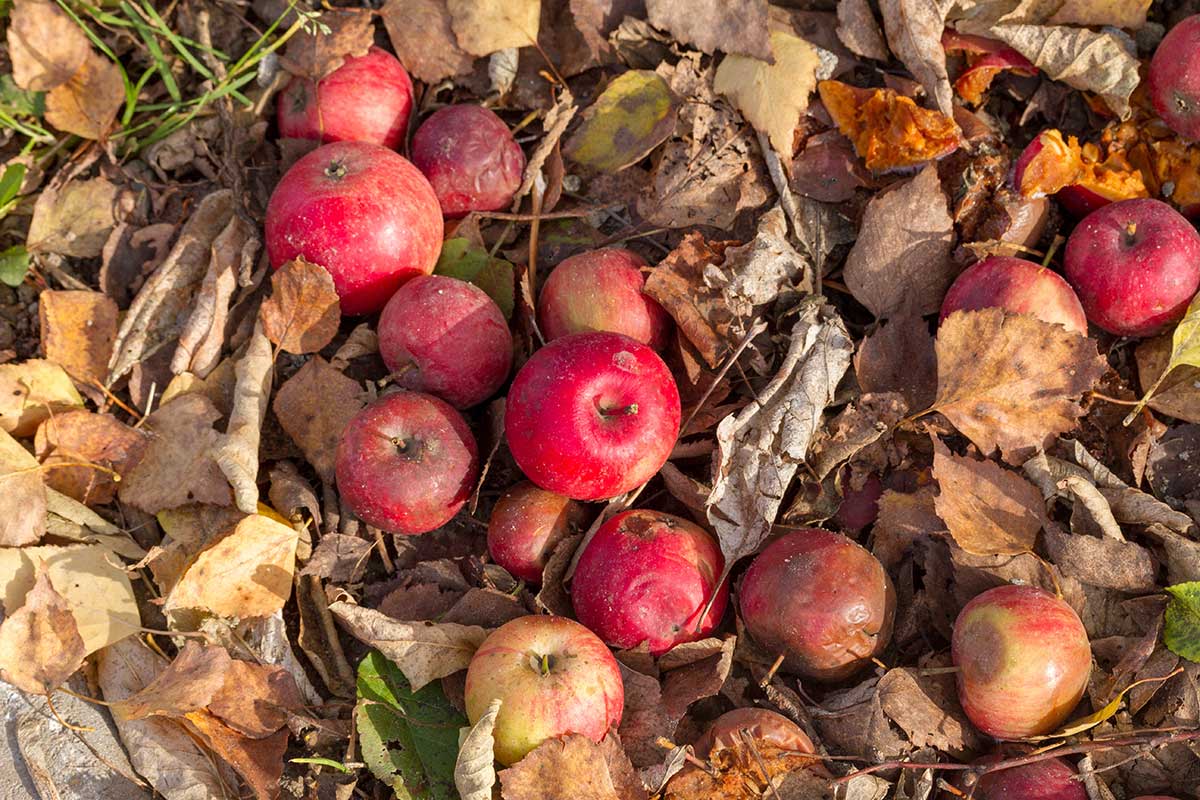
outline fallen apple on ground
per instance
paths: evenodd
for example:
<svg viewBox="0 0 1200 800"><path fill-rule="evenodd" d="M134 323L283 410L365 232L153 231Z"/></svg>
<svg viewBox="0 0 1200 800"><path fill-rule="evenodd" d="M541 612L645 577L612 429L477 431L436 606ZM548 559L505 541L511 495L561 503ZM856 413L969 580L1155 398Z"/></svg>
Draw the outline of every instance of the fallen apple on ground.
<svg viewBox="0 0 1200 800"><path fill-rule="evenodd" d="M1148 92L1155 109L1171 129L1190 140L1200 139L1200 15L1193 15L1175 24L1160 42L1151 60L1147 74Z"/></svg>
<svg viewBox="0 0 1200 800"><path fill-rule="evenodd" d="M979 800L1088 800L1088 794L1077 772L1064 758L1053 758L983 774L973 788L973 796ZM997 756L992 756L975 763L983 764L994 763L1001 759Z"/></svg>
<svg viewBox="0 0 1200 800"><path fill-rule="evenodd" d="M782 715L764 708L750 707L734 709L718 717L693 747L698 757L706 758L719 749L744 747L747 735L757 743L766 744L780 749L804 753L814 753L815 749L809 736L796 724Z"/></svg>
<svg viewBox="0 0 1200 800"><path fill-rule="evenodd" d="M972 311L995 307L1014 313L1032 314L1046 322L1060 325L1083 336L1087 336L1087 319L1079 300L1069 284L1052 270L1023 259L1003 256L991 256L968 267L952 284L945 297L940 314L939 323L955 311Z"/></svg>
<svg viewBox="0 0 1200 800"><path fill-rule="evenodd" d="M493 732L496 759L507 766L515 763L544 741L570 733L580 734L598 742L621 721L625 693L617 662L604 643L583 625L562 616L524 616L506 623L491 633L472 657L466 676L465 699L467 715L472 725L481 718L495 698L502 701Z"/></svg>
<svg viewBox="0 0 1200 800"><path fill-rule="evenodd" d="M488 522L487 543L489 553L494 561L515 577L532 584L540 584L546 562L559 542L580 527L586 515L584 506L568 498L540 488L528 481L523 481L507 490L494 507Z"/></svg>
<svg viewBox="0 0 1200 800"><path fill-rule="evenodd" d="M878 516L878 503L884 488L880 478L874 473L868 474L860 487L856 489L849 485L850 468L846 467L843 472L843 496L833 519L839 530L856 533L873 524Z"/></svg>

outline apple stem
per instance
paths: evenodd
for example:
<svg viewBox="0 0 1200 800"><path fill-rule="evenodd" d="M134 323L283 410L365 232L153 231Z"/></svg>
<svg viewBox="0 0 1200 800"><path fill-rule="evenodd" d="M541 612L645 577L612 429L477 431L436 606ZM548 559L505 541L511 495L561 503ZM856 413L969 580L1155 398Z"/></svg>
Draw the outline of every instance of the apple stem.
<svg viewBox="0 0 1200 800"><path fill-rule="evenodd" d="M1136 240L1137 225L1135 221L1130 221L1125 225L1126 239L1126 245L1133 245Z"/></svg>
<svg viewBox="0 0 1200 800"><path fill-rule="evenodd" d="M1056 235L1047 250L1047 252L1041 264L1042 268L1048 268L1058 248L1067 240L1062 235Z"/></svg>
<svg viewBox="0 0 1200 800"><path fill-rule="evenodd" d="M550 674L550 660L548 654L544 654L540 656L540 668L542 675L547 676Z"/></svg>

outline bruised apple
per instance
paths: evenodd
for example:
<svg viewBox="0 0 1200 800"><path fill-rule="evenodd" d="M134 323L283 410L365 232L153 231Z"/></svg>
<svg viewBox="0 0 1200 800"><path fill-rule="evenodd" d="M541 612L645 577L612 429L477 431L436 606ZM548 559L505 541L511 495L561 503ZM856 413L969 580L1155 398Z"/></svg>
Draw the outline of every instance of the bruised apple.
<svg viewBox="0 0 1200 800"><path fill-rule="evenodd" d="M483 290L470 283L442 275L423 275L412 279L399 288L385 306L378 324L379 352L395 383L403 388L435 394L459 409L469 408L489 398L507 379L512 364L513 342L505 317L495 302Z"/></svg>
<svg viewBox="0 0 1200 800"><path fill-rule="evenodd" d="M577 333L554 340L539 350L519 369L507 396L504 433L514 460L527 477L541 488L579 500L604 500L638 487L654 475L666 461L678 437L681 415L679 392L668 367L651 348L619 333Z"/></svg>
<svg viewBox="0 0 1200 800"><path fill-rule="evenodd" d="M465 104L447 106L433 113L417 130L413 137L411 152L413 162L426 176L434 188L444 215L450 218L461 217L472 211L492 211L508 206L521 183L526 160L522 150L503 121L491 110L478 105Z"/></svg>
<svg viewBox="0 0 1200 800"><path fill-rule="evenodd" d="M574 573L572 599L577 619L611 645L625 650L646 642L652 655L660 655L680 643L702 639L714 630L723 617L728 599L728 582L716 586L725 563L716 541L697 525L675 516L641 508L620 513L606 521L583 550ZM716 595L706 615L705 606Z"/></svg>
<svg viewBox="0 0 1200 800"><path fill-rule="evenodd" d="M265 231L268 254L274 269L299 256L331 272L343 313L353 315L377 312L407 279L432 272L442 248L443 220L436 196L425 177L408 160L383 146L356 142L339 142L321 146L295 163L283 176L270 198L266 212Z"/></svg>
<svg viewBox="0 0 1200 800"><path fill-rule="evenodd" d="M493 731L495 758L503 764L511 766L547 739L574 733L599 742L621 719L625 695L617 661L602 641L584 626L568 618L552 616L525 616L505 623L490 634L471 659L466 676L465 703L468 718L473 725L486 713L493 699L502 700Z"/></svg>
<svg viewBox="0 0 1200 800"><path fill-rule="evenodd" d="M582 524L585 513L583 505L564 496L544 490L525 480L507 490L494 507L488 522L487 543L489 553L494 561L515 577L532 584L540 583L546 562L557 544Z"/></svg>
<svg viewBox="0 0 1200 800"><path fill-rule="evenodd" d="M1089 321L1115 335L1142 337L1152 335L1181 318L1200 285L1200 235L1181 214L1165 203L1152 199L1136 199L1110 204L1091 213L1078 224L1068 239L1064 256L1064 272L1076 291Z"/></svg>
<svg viewBox="0 0 1200 800"><path fill-rule="evenodd" d="M1031 314L1048 323L1060 325L1083 336L1087 336L1087 319L1079 300L1068 283L1052 270L1023 259L1004 256L991 256L968 267L955 281L947 292L941 310L939 322L955 311L971 311L995 307L1014 313Z"/></svg>
<svg viewBox="0 0 1200 800"><path fill-rule="evenodd" d="M471 431L460 413L441 399L419 392L395 391L366 406L348 423L338 446L335 463L337 484L342 500L364 523L399 534L421 534L447 523L467 501L478 474L478 450Z"/></svg>
<svg viewBox="0 0 1200 800"><path fill-rule="evenodd" d="M978 800L1072 800L1088 800L1088 795L1074 768L1063 758L1053 758L984 774L979 779L975 787L973 796ZM1000 757L993 756L976 763L996 762Z"/></svg>
<svg viewBox="0 0 1200 800"><path fill-rule="evenodd" d="M886 648L892 633L896 599L892 583L879 561L864 548L842 535L815 528L788 533L773 542L754 559L744 577L739 593L739 604L744 624L752 637L772 654L784 654L784 668L818 680L833 681L847 677Z"/></svg>
<svg viewBox="0 0 1200 800"><path fill-rule="evenodd" d="M784 716L766 709L750 707L734 709L717 718L693 747L700 758L707 758L717 749L743 747L744 736L749 735L756 743L769 745L778 749L812 754L816 751L810 738L800 727Z"/></svg>
<svg viewBox="0 0 1200 800"><path fill-rule="evenodd" d="M1091 653L1087 634L1080 619L1066 602L1043 590L1029 586L1006 585L987 590L970 601L958 615L952 634L952 659L957 669L958 694L964 711L973 724L983 732L998 739L1017 739L1050 733L1066 720L1081 698L1091 671Z"/></svg>
<svg viewBox="0 0 1200 800"><path fill-rule="evenodd" d="M1174 26L1160 42L1150 63L1147 77L1150 97L1156 111L1171 129L1187 139L1200 139L1200 15L1193 15L1186 18Z"/></svg>
<svg viewBox="0 0 1200 800"><path fill-rule="evenodd" d="M404 140L413 104L413 85L407 72L396 58L381 48L372 47L364 56L346 58L342 66L318 82L298 77L293 78L279 95L277 117L281 136L317 140L325 142L355 141L395 148Z"/></svg>
<svg viewBox="0 0 1200 800"><path fill-rule="evenodd" d="M550 273L540 292L537 310L539 328L548 341L568 334L592 331L608 331L624 334L661 352L665 348L672 325L671 318L654 299L643 293L645 261L634 252L621 248L605 248L577 254L565 259Z"/></svg>

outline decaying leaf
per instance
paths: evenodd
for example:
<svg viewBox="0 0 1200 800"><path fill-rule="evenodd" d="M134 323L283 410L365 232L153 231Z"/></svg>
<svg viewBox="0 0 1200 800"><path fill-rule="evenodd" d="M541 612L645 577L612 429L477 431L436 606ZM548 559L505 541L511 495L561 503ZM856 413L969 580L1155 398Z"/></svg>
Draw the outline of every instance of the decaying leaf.
<svg viewBox="0 0 1200 800"><path fill-rule="evenodd" d="M100 53L90 50L79 68L65 83L50 90L46 97L46 120L57 129L89 139L97 140L105 137L115 123L117 112L125 101L125 85L119 67Z"/></svg>
<svg viewBox="0 0 1200 800"><path fill-rule="evenodd" d="M639 161L675 131L679 103L664 79L655 72L632 70L622 74L610 83L592 105L581 114L579 126L563 146L563 156L599 172L615 173Z"/></svg>
<svg viewBox="0 0 1200 800"><path fill-rule="evenodd" d="M344 602L334 602L329 609L353 636L378 650L401 669L415 692L432 681L466 668L475 652L486 637L487 631L480 627L447 623L437 624L394 620L381 612Z"/></svg>
<svg viewBox="0 0 1200 800"><path fill-rule="evenodd" d="M493 731L502 700L498 698L492 700L487 710L471 728L463 739L459 749L454 771L455 785L463 800L491 800L496 780Z"/></svg>
<svg viewBox="0 0 1200 800"><path fill-rule="evenodd" d="M337 333L341 316L340 305L331 274L322 267L298 258L285 264L271 275L272 294L261 306L263 328L270 341L286 351L298 355L317 352L330 342Z"/></svg>
<svg viewBox="0 0 1200 800"><path fill-rule="evenodd" d="M173 661L163 669L155 670L155 677L130 696L116 703L114 709L118 719L137 720L152 716L179 718L192 711L206 708L225 684L232 660L227 651L222 647L204 644L191 640L185 644Z"/></svg>
<svg viewBox="0 0 1200 800"><path fill-rule="evenodd" d="M18 442L10 434L0 432L0 498L0 547L18 547L38 542L46 531L47 494L42 469L37 460Z"/></svg>
<svg viewBox="0 0 1200 800"><path fill-rule="evenodd" d="M329 9L319 17L319 24L307 27L293 37L287 48L284 63L287 69L295 75L318 81L344 64L345 58L365 55L373 43L372 13L364 9L346 9Z"/></svg>
<svg viewBox="0 0 1200 800"><path fill-rule="evenodd" d="M451 26L460 47L468 53L477 56L486 56L496 51L514 47L518 48L532 45L538 41L541 0L445 0L451 19Z"/></svg>
<svg viewBox="0 0 1200 800"><path fill-rule="evenodd" d="M0 622L0 678L27 692L47 694L67 679L83 662L85 646L67 601L55 589L45 568L40 568L33 589L26 593L22 606Z"/></svg>
<svg viewBox="0 0 1200 800"><path fill-rule="evenodd" d="M873 170L884 171L909 167L942 157L957 150L963 141L962 132L952 117L937 111L921 108L912 100L890 89L863 89L833 80L822 80L817 86L822 102L840 131L849 138L867 167Z"/></svg>
<svg viewBox="0 0 1200 800"><path fill-rule="evenodd" d="M999 448L1009 463L1021 463L1036 449L1045 446L1054 436L1074 428L1081 413L1080 396L1091 389L1108 366L1091 339L1028 315L1012 315L997 309L953 313L940 325L935 345L938 365L938 393L932 409L942 413L987 455Z"/></svg>
<svg viewBox="0 0 1200 800"><path fill-rule="evenodd" d="M86 180L72 180L57 188L49 188L40 194L35 204L26 241L26 248L32 253L47 252L82 258L99 256L110 233L116 225L122 193L119 187L102 176Z"/></svg>
<svg viewBox="0 0 1200 800"><path fill-rule="evenodd" d="M387 0L379 11L389 38L400 60L413 77L432 85L443 79L470 71L474 58L459 47L451 25L451 18L444 0Z"/></svg>
<svg viewBox="0 0 1200 800"><path fill-rule="evenodd" d="M910 410L926 408L933 402L936 391L936 358L934 350L934 339L927 324L920 317L909 314L898 316L886 322L862 340L855 355L855 374L864 393L898 392L904 396Z"/></svg>
<svg viewBox="0 0 1200 800"><path fill-rule="evenodd" d="M68 374L57 364L45 360L32 359L19 363L0 364L0 429L18 437L31 436L40 424L55 414L80 408L84 403Z"/></svg>
<svg viewBox="0 0 1200 800"><path fill-rule="evenodd" d="M103 293L88 291L48 291L43 292L39 298L39 312L42 346L48 360L59 364L80 384L89 386L104 382L116 335L118 310L116 304Z"/></svg>
<svg viewBox="0 0 1200 800"><path fill-rule="evenodd" d="M259 739L245 737L225 724L214 715L205 711L194 711L185 716L187 728L239 774L257 800L276 800L280 791L280 781L284 767L283 758L288 744L288 730L282 730L271 736Z"/></svg>
<svg viewBox="0 0 1200 800"><path fill-rule="evenodd" d="M933 98L939 110L948 117L952 116L954 106L946 65L946 58L941 41L947 15L954 3L947 0L880 0L880 11L890 48L924 87L928 95Z"/></svg>
<svg viewBox="0 0 1200 800"><path fill-rule="evenodd" d="M755 401L720 423L717 430L718 454L715 461L713 489L707 500L708 518L718 536L728 571L738 559L757 550L770 532L788 484L808 454L808 447L839 382L850 363L853 345L841 319L828 307L810 303L802 307L791 332L791 344L775 378L757 394Z"/></svg>
<svg viewBox="0 0 1200 800"><path fill-rule="evenodd" d="M305 703L292 676L285 667L242 660L232 660L228 666L224 683L208 704L208 710L236 731L251 738L264 738L283 728L288 722L289 714L300 710Z"/></svg>
<svg viewBox="0 0 1200 800"><path fill-rule="evenodd" d="M1173 371L1181 367L1200 368L1200 294L1189 305L1184 316L1177 324L1172 334L1169 355L1155 382L1147 388L1143 397L1130 413L1126 420L1127 425L1141 410Z"/></svg>
<svg viewBox="0 0 1200 800"><path fill-rule="evenodd" d="M837 34L844 45L856 55L877 60L886 60L891 57L878 23L875 18L868 0L839 0L837 8L838 23Z"/></svg>
<svg viewBox="0 0 1200 800"><path fill-rule="evenodd" d="M283 428L304 453L323 480L332 483L334 478L334 457L343 430L350 420L365 404L366 398L362 386L319 357L312 357L299 371L280 386L275 395L273 410Z"/></svg>
<svg viewBox="0 0 1200 800"><path fill-rule="evenodd" d="M1189 422L1200 422L1200 368L1182 364L1167 371L1172 350L1172 336L1163 335L1141 341L1135 351L1139 382L1145 393L1143 399L1150 408L1163 414Z"/></svg>
<svg viewBox="0 0 1200 800"><path fill-rule="evenodd" d="M35 453L42 462L46 485L87 505L102 505L112 501L117 484L110 470L121 476L129 473L141 458L149 440L145 434L126 425L110 415L78 410L57 414L45 422L36 430ZM96 464L99 469L87 465Z"/></svg>
<svg viewBox="0 0 1200 800"><path fill-rule="evenodd" d="M1164 642L1172 652L1193 662L1200 663L1200 582L1189 582L1165 587L1171 598L1166 611L1164 633Z"/></svg>
<svg viewBox="0 0 1200 800"><path fill-rule="evenodd" d="M1063 0L1047 21L1050 25L1073 25L1085 27L1096 26L1107 26L1137 31L1145 25L1147 14L1151 6L1152 0Z"/></svg>
<svg viewBox="0 0 1200 800"><path fill-rule="evenodd" d="M34 91L48 91L67 82L77 71L91 52L91 45L84 31L51 0L17 0L12 7L7 33L7 39L13 79L17 86Z"/></svg>
<svg viewBox="0 0 1200 800"><path fill-rule="evenodd" d="M237 383L226 433L212 452L212 457L233 488L236 507L245 513L253 514L258 506L259 495L257 483L259 464L259 446L262 424L268 408L273 369L270 344L263 330L265 324L261 318L256 324L246 349L236 368Z"/></svg>
<svg viewBox="0 0 1200 800"><path fill-rule="evenodd" d="M716 93L727 96L754 128L768 136L774 149L785 163L791 160L793 145L793 133L819 80L831 76L836 65L836 56L788 32L772 31L770 35L771 48L774 54L774 63L739 55L730 55L717 67L713 87Z"/></svg>
<svg viewBox="0 0 1200 800"><path fill-rule="evenodd" d="M646 9L649 22L656 27L667 30L681 43L690 44L711 55L717 51L749 57L768 62L773 61L773 42L769 39L768 26L769 7L766 0L646 0Z"/></svg>
<svg viewBox="0 0 1200 800"><path fill-rule="evenodd" d="M503 796L509 800L621 800L600 745L578 734L571 734L560 739L548 739L515 764L499 773Z"/></svg>
<svg viewBox="0 0 1200 800"><path fill-rule="evenodd" d="M936 501L936 511L958 546L967 552L982 555L1011 555L1032 551L1038 534L1046 522L1042 496L1035 486L1015 472L1005 469L991 461L980 461L952 454L940 441L935 439L933 474L938 483L939 491Z"/></svg>
<svg viewBox="0 0 1200 800"><path fill-rule="evenodd" d="M326 534L321 539L302 571L301 575L314 575L340 583L353 583L360 580L370 554L375 546L373 542L354 536L339 534Z"/></svg>

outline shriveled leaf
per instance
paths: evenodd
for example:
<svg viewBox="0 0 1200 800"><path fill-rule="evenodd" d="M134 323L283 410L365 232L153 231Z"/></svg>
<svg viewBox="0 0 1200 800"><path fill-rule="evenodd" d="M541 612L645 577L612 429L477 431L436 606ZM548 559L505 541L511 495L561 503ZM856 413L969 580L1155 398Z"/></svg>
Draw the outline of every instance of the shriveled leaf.
<svg viewBox="0 0 1200 800"><path fill-rule="evenodd" d="M253 514L242 519L230 532L203 551L187 568L167 597L163 607L166 612L196 610L227 618L248 618L269 616L282 608L290 597L298 534L294 528L262 514Z"/></svg>
<svg viewBox="0 0 1200 800"><path fill-rule="evenodd" d="M491 701L487 710L469 730L460 745L454 771L455 786L463 800L491 800L496 780L493 731L502 700L497 698Z"/></svg>
<svg viewBox="0 0 1200 800"><path fill-rule="evenodd" d="M341 316L340 305L331 274L324 268L306 261L301 257L285 264L271 275L272 294L263 304L260 311L265 332L270 341L286 351L297 355L317 352L330 342L337 333Z"/></svg>
<svg viewBox="0 0 1200 800"><path fill-rule="evenodd" d="M485 248L475 246L467 238L455 237L445 241L433 274L444 275L475 284L493 299L507 318L512 318L515 300L515 275L513 266L510 262L491 256Z"/></svg>
<svg viewBox="0 0 1200 800"><path fill-rule="evenodd" d="M113 705L116 719L135 720L153 716L180 718L191 712L207 707L224 685L233 661L224 648L189 639L172 662L162 670L155 670L155 677L134 693Z"/></svg>
<svg viewBox="0 0 1200 800"><path fill-rule="evenodd" d="M23 446L7 433L0 431L0 509L0 547L18 547L38 542L46 531L47 494L42 469L37 461Z"/></svg>
<svg viewBox="0 0 1200 800"><path fill-rule="evenodd" d="M451 26L460 47L468 53L477 56L484 56L503 49L531 46L538 41L541 0L445 0L451 19Z"/></svg>
<svg viewBox="0 0 1200 800"><path fill-rule="evenodd" d="M232 410L230 414L226 433L212 451L211 456L233 488L235 504L243 513L252 514L258 508L259 493L257 483L259 464L259 447L262 424L267 411L272 380L273 365L270 344L263 330L265 326L261 317L256 323L245 352L238 362L235 370L237 379Z"/></svg>
<svg viewBox="0 0 1200 800"><path fill-rule="evenodd" d="M846 260L844 278L854 297L879 318L887 318L907 313L920 316L937 311L958 270L950 258L955 238L954 225L936 168L930 164L910 181L872 198L867 207L857 239Z"/></svg>
<svg viewBox="0 0 1200 800"><path fill-rule="evenodd" d="M837 8L838 25L837 34L842 43L853 53L862 57L885 61L889 59L890 54L878 22L875 18L868 0L839 0Z"/></svg>
<svg viewBox="0 0 1200 800"><path fill-rule="evenodd" d="M81 407L84 403L68 374L57 364L42 359L32 359L19 363L0 364L0 429L18 437L31 436L40 424L53 415Z"/></svg>
<svg viewBox="0 0 1200 800"><path fill-rule="evenodd" d="M7 33L8 51L12 66L12 77L18 87L33 91L47 91L67 82L76 72L91 52L91 45L83 29L52 0L16 0L12 7Z"/></svg>
<svg viewBox="0 0 1200 800"><path fill-rule="evenodd" d="M563 147L563 156L599 172L615 173L639 161L675 131L679 102L663 78L653 71L632 70L622 74L610 83L592 105L581 114L579 126Z"/></svg>
<svg viewBox="0 0 1200 800"><path fill-rule="evenodd" d="M117 331L118 308L110 298L100 292L86 291L56 291L46 290L39 295L39 313L42 346L48 360L58 363L82 386L104 382Z"/></svg>
<svg viewBox="0 0 1200 800"><path fill-rule="evenodd" d="M299 371L280 386L275 395L272 408L282 427L300 448L319 475L327 482L333 483L335 453L343 431L350 420L365 405L366 399L362 386L319 357L312 357Z"/></svg>
<svg viewBox="0 0 1200 800"><path fill-rule="evenodd" d="M1046 549L1051 561L1066 575L1089 585L1129 593L1143 593L1155 591L1158 563L1148 550L1137 543L1109 537L1066 532L1053 526L1048 528L1044 537Z"/></svg>
<svg viewBox="0 0 1200 800"><path fill-rule="evenodd" d="M0 678L27 692L47 694L66 680L84 662L85 646L68 603L55 589L45 568L40 568L33 589L26 594L22 606L0 622Z"/></svg>
<svg viewBox="0 0 1200 800"><path fill-rule="evenodd" d="M810 303L802 307L791 332L791 345L775 377L758 393L756 399L737 414L724 419L717 428L718 454L715 461L713 489L707 500L708 519L717 533L728 571L737 560L756 551L769 534L788 485L808 453L809 444L822 421L822 415L850 363L853 346L843 322L830 307Z"/></svg>
<svg viewBox="0 0 1200 800"><path fill-rule="evenodd" d="M372 12L361 9L330 9L321 14L316 25L310 25L293 37L286 49L283 64L292 74L318 81L344 64L346 58L366 55L373 42Z"/></svg>
<svg viewBox="0 0 1200 800"><path fill-rule="evenodd" d="M47 92L45 119L57 129L89 139L97 140L105 137L114 125L118 111L125 101L125 86L119 67L106 57L90 49L88 55L75 73L63 84Z"/></svg>
<svg viewBox="0 0 1200 800"><path fill-rule="evenodd" d="M1107 362L1097 351L1095 341L1029 315L1013 315L994 309L953 313L940 325L935 345L938 365L938 394L932 409L941 412L986 455L999 448L1010 463L1022 463L1035 449L1046 446L1053 437L1074 428L1081 413L1080 396L1091 389L1107 368Z"/></svg>
<svg viewBox="0 0 1200 800"><path fill-rule="evenodd" d="M416 692L432 681L466 668L475 652L487 636L487 631L480 627L449 623L439 624L398 621L380 612L345 602L335 602L330 605L330 610L338 621L355 637L378 650L399 667Z"/></svg>
<svg viewBox="0 0 1200 800"><path fill-rule="evenodd" d="M47 487L47 534L61 540L89 544L101 544L116 554L131 560L141 560L148 552L135 542L130 535L86 506L68 496Z"/></svg>
<svg viewBox="0 0 1200 800"><path fill-rule="evenodd" d="M946 674L925 674L923 670L908 668L891 669L878 681L877 691L881 709L892 721L902 729L914 747L935 747L961 758L985 745L983 739L969 723L958 702L953 676Z"/></svg>
<svg viewBox="0 0 1200 800"><path fill-rule="evenodd" d="M36 431L35 454L42 461L46 485L86 505L103 505L111 502L118 484L108 469L120 476L128 475L141 459L149 443L149 437L143 432L130 427L108 414L97 414L83 409L58 414L47 420ZM95 469L85 464L94 464L105 469Z"/></svg>
<svg viewBox="0 0 1200 800"><path fill-rule="evenodd" d="M937 368L933 337L926 322L918 316L909 314L894 317L862 340L855 355L855 375L864 393L898 392L904 396L910 410L927 408L933 401L936 393Z"/></svg>
<svg viewBox="0 0 1200 800"><path fill-rule="evenodd" d="M745 56L769 62L773 59L773 45L768 32L769 6L765 0L647 0L646 9L650 23L671 33L680 43L692 45L704 52L712 54L717 51Z"/></svg>
<svg viewBox="0 0 1200 800"><path fill-rule="evenodd" d="M185 719L187 728L211 750L238 773L254 795L257 800L274 800L278 797L289 733L286 729L266 738L254 739L243 736L207 711L189 712Z"/></svg>
<svg viewBox="0 0 1200 800"><path fill-rule="evenodd" d="M1045 520L1043 499L1037 488L1015 472L1007 470L992 461L980 461L952 454L939 440L935 440L933 473L939 487L935 509L959 547L968 552L980 555L1011 555L1031 551Z"/></svg>
<svg viewBox="0 0 1200 800"><path fill-rule="evenodd" d="M451 26L451 18L444 0L386 0L379 12L390 40L400 60L412 76L428 84L433 84L445 78L469 72L473 63L473 57L459 47Z"/></svg>
<svg viewBox="0 0 1200 800"><path fill-rule="evenodd" d="M1170 598L1166 611L1163 636L1165 644L1173 653L1193 662L1200 663L1200 580L1164 587Z"/></svg>
<svg viewBox="0 0 1200 800"><path fill-rule="evenodd" d="M577 734L570 734L565 737L546 740L514 765L499 773L503 797L507 800L620 800L601 747L585 737Z"/></svg>
<svg viewBox="0 0 1200 800"><path fill-rule="evenodd" d="M103 176L86 180L71 180L60 187L44 189L35 203L26 242L29 252L37 253L47 252L82 258L91 258L99 255L117 221L118 205L121 190Z"/></svg>
<svg viewBox="0 0 1200 800"><path fill-rule="evenodd" d="M946 17L953 4L947 0L880 0L880 10L889 47L922 85L942 113L948 116L953 114L953 96L947 72L945 52L941 43Z"/></svg>
<svg viewBox="0 0 1200 800"><path fill-rule="evenodd" d="M713 88L716 93L727 96L755 129L768 136L774 149L785 162L790 161L793 147L793 133L819 80L830 76L836 64L836 56L788 32L771 31L770 40L775 59L773 64L746 56L732 55L725 58L716 70Z"/></svg>

